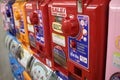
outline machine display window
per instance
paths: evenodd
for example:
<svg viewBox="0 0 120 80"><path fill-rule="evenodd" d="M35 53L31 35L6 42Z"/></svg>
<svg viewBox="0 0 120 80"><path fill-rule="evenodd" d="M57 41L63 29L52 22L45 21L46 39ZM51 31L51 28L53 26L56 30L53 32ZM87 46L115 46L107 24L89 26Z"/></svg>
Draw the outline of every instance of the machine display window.
<svg viewBox="0 0 120 80"><path fill-rule="evenodd" d="M82 0L78 0L77 6L78 4L77 8L78 6L78 12L81 13L82 13Z"/></svg>
<svg viewBox="0 0 120 80"><path fill-rule="evenodd" d="M61 24L62 22L62 17L56 16L55 17L55 22L57 22Z"/></svg>

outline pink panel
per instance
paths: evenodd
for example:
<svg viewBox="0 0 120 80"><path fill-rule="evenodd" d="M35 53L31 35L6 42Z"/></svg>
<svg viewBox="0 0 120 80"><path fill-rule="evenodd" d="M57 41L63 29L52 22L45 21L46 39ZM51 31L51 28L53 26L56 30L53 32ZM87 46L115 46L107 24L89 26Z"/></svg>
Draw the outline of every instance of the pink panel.
<svg viewBox="0 0 120 80"><path fill-rule="evenodd" d="M108 40L107 55L107 59L106 74L106 80L120 80L120 0L113 0L110 2L109 11L109 25L108 30L109 28L108 33ZM117 73L116 74L116 75L113 74Z"/></svg>

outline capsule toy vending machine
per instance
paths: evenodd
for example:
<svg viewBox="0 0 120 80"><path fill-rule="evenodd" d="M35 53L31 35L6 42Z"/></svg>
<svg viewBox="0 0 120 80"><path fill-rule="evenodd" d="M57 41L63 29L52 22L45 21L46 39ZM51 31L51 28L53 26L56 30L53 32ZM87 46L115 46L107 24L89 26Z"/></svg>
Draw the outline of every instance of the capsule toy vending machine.
<svg viewBox="0 0 120 80"><path fill-rule="evenodd" d="M1 10L3 22L4 30L8 31L9 29L8 23L7 20L6 9L6 5L8 1L6 0L7 1L3 1L0 6L1 6Z"/></svg>
<svg viewBox="0 0 120 80"><path fill-rule="evenodd" d="M119 22L120 14L120 1L118 0L111 0L109 6L109 25L108 34L108 38L107 53L107 61L106 65L107 63L106 68L106 76L105 80L120 80L120 30L119 32L120 28Z"/></svg>
<svg viewBox="0 0 120 80"><path fill-rule="evenodd" d="M30 47L36 54L36 49L35 36L34 26L36 25L33 25L38 23L38 17L35 16L38 16L37 13L36 0L31 0L27 1L27 2L25 6L26 13L27 25L28 31L28 35ZM36 18L32 18L34 16ZM31 16L32 16L32 17L31 17Z"/></svg>
<svg viewBox="0 0 120 80"><path fill-rule="evenodd" d="M14 77L18 80L24 80L23 71L24 73L24 68L20 65L16 59L12 54L11 51L9 54L10 66Z"/></svg>
<svg viewBox="0 0 120 80"><path fill-rule="evenodd" d="M17 59L20 64L26 69L27 69L27 64L28 66L30 59L31 61L32 55L32 54L28 48L27 49L24 45L20 45L22 46L19 46L18 50L15 56L16 56Z"/></svg>
<svg viewBox="0 0 120 80"><path fill-rule="evenodd" d="M51 40L52 49L53 63L55 65L53 65L56 70L60 71L65 75L67 76L68 74L68 49L67 45L68 47L67 35L63 33L62 26L63 26L62 22L64 19L68 19L69 21L69 16L74 18L71 20L74 22L73 25L73 31L71 30L71 35L77 35L75 34L79 32L79 25L77 19L77 11L72 11L77 9L76 3L77 5L77 1L73 0L68 1L66 0L52 0L49 5L49 16L50 26L49 24L50 28L51 38L52 42ZM73 32L74 30L76 32ZM65 5L66 3L66 7ZM67 29L69 30L69 28ZM70 26L71 28L71 25ZM70 33L69 31L68 32Z"/></svg>
<svg viewBox="0 0 120 80"><path fill-rule="evenodd" d="M50 68L45 65L43 64L45 63L43 63L36 58L34 56L33 59L31 61L30 68L30 72L29 72L32 78L32 80L49 80L50 76L52 72L52 70Z"/></svg>
<svg viewBox="0 0 120 80"><path fill-rule="evenodd" d="M5 7L6 13L6 18L7 24L5 24L9 27L8 31L13 35L16 36L16 32L15 28L14 19L12 7L13 3L14 5L15 0L8 0L8 1Z"/></svg>
<svg viewBox="0 0 120 80"><path fill-rule="evenodd" d="M20 76L24 78L24 80L31 80L31 78L27 72L28 68L27 70L30 61L32 57L32 52L28 49L22 44L20 44L20 42L13 36L7 35L6 40L5 38L5 43L8 42L10 47L9 52L10 50L9 56L10 60L11 68L13 72L14 76L18 78L20 74L23 76ZM12 39L11 43L8 39L9 39L10 36ZM16 65L16 69L14 71L14 69Z"/></svg>
<svg viewBox="0 0 120 80"><path fill-rule="evenodd" d="M20 39L18 38L20 38L20 33L19 29L20 25L19 22L20 16L19 9L20 9L18 5L19 4L16 0L15 2L12 6L14 19L15 26L16 34L16 38Z"/></svg>
<svg viewBox="0 0 120 80"><path fill-rule="evenodd" d="M5 39L5 43L7 48L8 48L9 52L8 54L10 63L11 70L13 74L14 77L18 80L24 80L24 78L23 74L24 68L18 63L17 59L16 59L14 54L16 54L16 53L18 49L17 49L20 43L18 42L17 41L15 37L16 36L14 36L9 33L8 33Z"/></svg>
<svg viewBox="0 0 120 80"><path fill-rule="evenodd" d="M70 73L77 78L83 80L104 80L105 76L105 66L106 54L107 38L107 34L108 24L107 26L108 20L108 8L109 0L85 0L87 1L82 0L78 0L77 5L77 13L78 11L77 17L79 24L79 29L80 29L78 34L74 37L72 36L68 36L68 45L69 61L68 63L70 67L69 68ZM62 29L67 31L67 28L63 27L65 28ZM66 21L63 21L63 25L65 23L66 25ZM68 21L67 23L69 23ZM71 29L72 31L72 28ZM72 65L73 64L75 65Z"/></svg>
<svg viewBox="0 0 120 80"><path fill-rule="evenodd" d="M34 30L35 30L36 42L37 45L36 46L38 56L39 54L38 58L42 60L43 60L43 61L47 66L52 67L52 58L51 51L52 53L51 48L51 42L50 44L51 38L49 34L50 34L49 20L48 9L48 5L50 1L51 0L38 0L37 3L38 3L37 8L38 21L40 21L36 24L38 25L35 25Z"/></svg>
<svg viewBox="0 0 120 80"><path fill-rule="evenodd" d="M17 33L17 35L16 35L19 41L22 42L27 48L29 45L28 32L27 23L25 9L26 0L17 0L13 6L14 16L15 21L15 25Z"/></svg>
<svg viewBox="0 0 120 80"><path fill-rule="evenodd" d="M107 18L108 6L109 0L68 0L70 1L65 0L61 1L57 0L52 0L49 6L50 27L51 31L52 39L51 44L52 42L52 54L54 58L54 65L56 69L58 69L63 72L68 71L68 75L76 79L77 80L104 80L105 70L105 60L106 54L107 34Z"/></svg>
<svg viewBox="0 0 120 80"><path fill-rule="evenodd" d="M21 15L20 13L21 9L21 5L20 5L22 0L16 0L12 7L13 9L14 20L15 24L16 34L17 39L20 41L20 25L21 27L20 23Z"/></svg>
<svg viewBox="0 0 120 80"><path fill-rule="evenodd" d="M19 46L18 50L15 56L16 56L16 58L20 64L24 67L25 71L24 70L23 75L25 79L26 80L32 80L29 74L28 75L29 65L31 62L31 60L33 55L32 54L34 53L30 52L32 51L27 48L22 44L23 45Z"/></svg>

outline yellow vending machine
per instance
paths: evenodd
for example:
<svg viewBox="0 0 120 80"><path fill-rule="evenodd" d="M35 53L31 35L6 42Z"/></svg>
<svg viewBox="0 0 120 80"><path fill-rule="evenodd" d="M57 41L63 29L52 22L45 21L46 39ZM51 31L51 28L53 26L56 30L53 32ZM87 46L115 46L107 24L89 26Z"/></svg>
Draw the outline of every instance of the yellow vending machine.
<svg viewBox="0 0 120 80"><path fill-rule="evenodd" d="M25 9L25 5L27 0L15 0L17 1L13 4L12 9L13 7L13 12L15 23L16 35L17 39L27 47L29 46L28 32L27 24L25 23L27 23L26 20L26 15L25 11L26 13Z"/></svg>

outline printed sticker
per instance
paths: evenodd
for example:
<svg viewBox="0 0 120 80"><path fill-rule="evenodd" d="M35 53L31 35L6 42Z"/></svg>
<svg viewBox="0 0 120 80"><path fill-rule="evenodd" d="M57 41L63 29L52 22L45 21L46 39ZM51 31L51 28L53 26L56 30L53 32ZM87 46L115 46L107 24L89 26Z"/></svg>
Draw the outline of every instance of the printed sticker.
<svg viewBox="0 0 120 80"><path fill-rule="evenodd" d="M28 31L33 32L34 34L34 29L33 25L29 24L28 25Z"/></svg>
<svg viewBox="0 0 120 80"><path fill-rule="evenodd" d="M62 30L62 25L60 23L54 22L52 24L52 29L57 32L59 33L63 33Z"/></svg>
<svg viewBox="0 0 120 80"><path fill-rule="evenodd" d="M69 36L68 40L69 42L68 46L69 45L68 51L69 49L69 56L70 60L74 61L74 62L79 64L80 65L86 68L87 70L89 67L89 17L85 15L78 15L77 17L79 22L80 26L79 26L81 30L80 31L78 36L74 37Z"/></svg>
<svg viewBox="0 0 120 80"><path fill-rule="evenodd" d="M20 28L20 32L24 34L25 34L24 25L24 21L22 20L20 20L20 25L21 23Z"/></svg>
<svg viewBox="0 0 120 80"><path fill-rule="evenodd" d="M35 28L36 36L36 41L44 45L45 44L44 35L44 26L42 18L42 13L39 9L37 12L38 12L39 21L39 25L37 26L36 24Z"/></svg>
<svg viewBox="0 0 120 80"><path fill-rule="evenodd" d="M52 34L52 38L53 42L64 47L66 46L65 41L65 37L61 35L53 33Z"/></svg>
<svg viewBox="0 0 120 80"><path fill-rule="evenodd" d="M114 52L113 57L113 65L120 69L120 53L118 52Z"/></svg>
<svg viewBox="0 0 120 80"><path fill-rule="evenodd" d="M28 64L28 63L32 55L26 50L24 48L22 52L21 50L21 53L18 54L21 55L21 58L18 58L18 60L26 69Z"/></svg>
<svg viewBox="0 0 120 80"><path fill-rule="evenodd" d="M27 23L31 24L30 18L31 17L27 16Z"/></svg>
<svg viewBox="0 0 120 80"><path fill-rule="evenodd" d="M35 48L36 47L35 38L33 33L29 33L29 35L30 45L34 47Z"/></svg>
<svg viewBox="0 0 120 80"><path fill-rule="evenodd" d="M115 43L117 48L120 50L120 36L118 36Z"/></svg>
<svg viewBox="0 0 120 80"><path fill-rule="evenodd" d="M61 47L59 46L55 46L53 49L54 61L60 65L66 68L67 61L65 53Z"/></svg>
<svg viewBox="0 0 120 80"><path fill-rule="evenodd" d="M58 75L58 80L68 80L68 77L62 73L58 71L59 72L56 72L57 77Z"/></svg>
<svg viewBox="0 0 120 80"><path fill-rule="evenodd" d="M51 10L51 14L55 16L67 17L65 16L67 16L66 12L66 8L58 7L52 7Z"/></svg>
<svg viewBox="0 0 120 80"><path fill-rule="evenodd" d="M26 5L26 9L32 9L32 4L31 3L27 3Z"/></svg>
<svg viewBox="0 0 120 80"><path fill-rule="evenodd" d="M50 67L52 67L52 62L48 59L46 59L46 64Z"/></svg>
<svg viewBox="0 0 120 80"><path fill-rule="evenodd" d="M20 20L15 20L15 26L18 26L16 27L20 26L19 21Z"/></svg>

